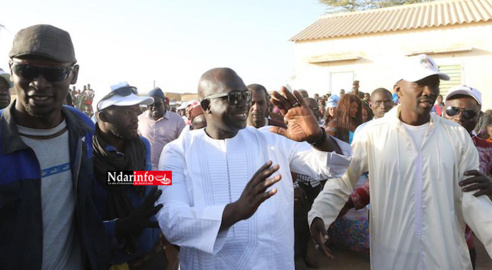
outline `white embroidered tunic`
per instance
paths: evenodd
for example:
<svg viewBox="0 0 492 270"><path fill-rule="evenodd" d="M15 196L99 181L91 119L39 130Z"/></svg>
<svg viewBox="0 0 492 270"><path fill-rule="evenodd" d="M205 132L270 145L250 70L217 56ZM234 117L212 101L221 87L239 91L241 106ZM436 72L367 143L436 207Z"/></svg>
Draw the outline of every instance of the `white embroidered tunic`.
<svg viewBox="0 0 492 270"><path fill-rule="evenodd" d="M259 130L249 127L242 130L233 138L222 140L211 139L202 129L184 133L176 140L168 144L163 150L159 164L159 170L172 170L173 182L172 186L162 187L163 193L157 202L165 205L157 215L160 226L169 241L181 247L180 254L181 269L294 269L293 185L289 171L305 174L317 179L340 177L345 171L350 161L350 157L315 150L308 143L298 143L263 129ZM244 188L255 172L270 159L274 164L279 164L280 168L276 174L282 174L282 180L274 185L278 192L260 206L256 213L249 219L238 222L228 229L219 232L224 208L227 204L238 200ZM350 152L350 147L344 144L346 152Z"/></svg>

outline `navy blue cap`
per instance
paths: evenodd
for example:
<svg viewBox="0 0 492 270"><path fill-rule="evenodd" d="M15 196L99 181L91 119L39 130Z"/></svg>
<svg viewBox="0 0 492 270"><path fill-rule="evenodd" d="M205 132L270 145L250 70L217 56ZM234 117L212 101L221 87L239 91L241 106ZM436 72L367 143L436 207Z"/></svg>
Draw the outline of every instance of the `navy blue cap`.
<svg viewBox="0 0 492 270"><path fill-rule="evenodd" d="M156 88L154 89L150 91L149 90L148 96L155 97L153 96L160 97L164 100L165 100L165 96L163 92L160 88Z"/></svg>

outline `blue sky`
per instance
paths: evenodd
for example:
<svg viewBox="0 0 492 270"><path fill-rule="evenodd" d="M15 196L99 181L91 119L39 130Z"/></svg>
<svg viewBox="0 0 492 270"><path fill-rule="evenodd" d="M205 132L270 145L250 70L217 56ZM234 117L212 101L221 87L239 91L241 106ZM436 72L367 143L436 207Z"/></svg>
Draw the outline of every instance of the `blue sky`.
<svg viewBox="0 0 492 270"><path fill-rule="evenodd" d="M246 84L255 83L263 84L270 90L276 89L287 82L290 76L294 75L294 44L287 40L312 23L325 12L325 8L315 0L264 0L236 1L160 0L77 1L57 0L37 1L18 0L8 5L3 5L0 23L7 29L0 29L0 66L6 70L8 66L8 55L13 37L18 30L31 25L45 23L54 25L70 32L75 46L76 56L81 67L77 87L90 83L96 91L96 98L109 90L109 85L124 80L138 87L141 92L148 92L153 86L153 81L165 91L180 92L195 92L199 77L210 68L225 66L233 68L242 77Z"/></svg>

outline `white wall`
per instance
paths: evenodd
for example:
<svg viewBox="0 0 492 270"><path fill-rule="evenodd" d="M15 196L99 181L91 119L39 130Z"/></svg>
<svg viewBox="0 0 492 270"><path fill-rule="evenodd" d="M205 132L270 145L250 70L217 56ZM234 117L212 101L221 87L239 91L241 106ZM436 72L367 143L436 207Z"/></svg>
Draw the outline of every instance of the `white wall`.
<svg viewBox="0 0 492 270"><path fill-rule="evenodd" d="M492 32L492 21L472 24L395 32L348 37L336 38L318 41L295 42L296 58L296 79L293 85L296 89L305 88L311 95L315 93L324 94L330 90L330 72L341 72L354 71L354 80L360 80L360 91L369 92L379 87L384 87L392 91L394 83L400 78L397 78L398 63L400 59L410 52L433 48L456 46L474 48L469 52L460 52L441 54L429 54L440 65L462 65L463 73L463 83L473 86L481 91L483 96L484 110L492 107L492 91L488 90L492 81ZM311 64L307 61L315 55L350 53L360 55L362 59L318 64Z"/></svg>

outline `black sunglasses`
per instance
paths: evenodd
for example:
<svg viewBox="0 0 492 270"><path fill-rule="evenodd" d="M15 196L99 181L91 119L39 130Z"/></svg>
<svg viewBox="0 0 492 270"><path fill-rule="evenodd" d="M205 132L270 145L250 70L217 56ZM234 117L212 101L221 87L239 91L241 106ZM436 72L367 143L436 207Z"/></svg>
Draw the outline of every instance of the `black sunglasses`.
<svg viewBox="0 0 492 270"><path fill-rule="evenodd" d="M109 93L106 95L98 102L97 107L98 108L99 108L99 104L104 100L106 100L116 95L123 96L128 96L132 94L138 95L138 91L136 87L130 86L126 86L114 90Z"/></svg>
<svg viewBox="0 0 492 270"><path fill-rule="evenodd" d="M453 116L457 115L461 112L463 118L466 119L471 119L475 117L478 113L473 110L468 110L452 106L448 106L446 109L446 114L449 116Z"/></svg>
<svg viewBox="0 0 492 270"><path fill-rule="evenodd" d="M147 106L150 107L151 106L155 107L159 107L164 103L160 102L155 102Z"/></svg>
<svg viewBox="0 0 492 270"><path fill-rule="evenodd" d="M32 81L36 79L40 76L43 76L43 78L50 82L58 82L67 79L73 69L74 66L64 66L48 67L44 67L34 66L30 64L13 62L12 67L13 73L22 78L29 81Z"/></svg>
<svg viewBox="0 0 492 270"><path fill-rule="evenodd" d="M250 90L246 90L244 91L233 91L228 93L224 93L214 94L206 97L203 99L212 100L210 99L222 98L227 97L228 99L229 104L233 104L234 105L238 104L241 99L247 101L245 102L250 103L252 99L252 94Z"/></svg>

